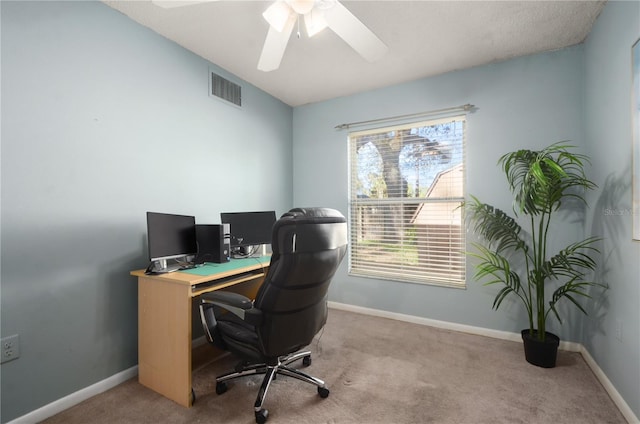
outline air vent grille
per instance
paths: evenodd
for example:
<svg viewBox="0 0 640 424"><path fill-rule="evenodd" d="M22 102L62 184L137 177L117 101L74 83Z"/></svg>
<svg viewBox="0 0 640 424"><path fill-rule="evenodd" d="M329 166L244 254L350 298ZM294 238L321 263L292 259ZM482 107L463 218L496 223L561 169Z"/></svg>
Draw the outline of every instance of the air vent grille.
<svg viewBox="0 0 640 424"><path fill-rule="evenodd" d="M242 105L241 90L241 86L230 81L221 76L211 72L210 85L210 95L217 97L241 107Z"/></svg>

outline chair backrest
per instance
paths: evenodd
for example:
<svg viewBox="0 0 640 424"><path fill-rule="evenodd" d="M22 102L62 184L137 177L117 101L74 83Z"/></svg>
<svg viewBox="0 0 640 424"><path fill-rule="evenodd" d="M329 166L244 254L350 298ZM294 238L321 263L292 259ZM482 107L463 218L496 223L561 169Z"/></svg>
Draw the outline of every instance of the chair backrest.
<svg viewBox="0 0 640 424"><path fill-rule="evenodd" d="M308 345L326 322L328 289L331 281L346 252L348 239L346 219L339 211L326 208L297 208L286 213L274 224L272 238L272 256L269 270L254 302L254 307L262 311L262 322L256 329L265 357L277 357L290 353Z"/></svg>

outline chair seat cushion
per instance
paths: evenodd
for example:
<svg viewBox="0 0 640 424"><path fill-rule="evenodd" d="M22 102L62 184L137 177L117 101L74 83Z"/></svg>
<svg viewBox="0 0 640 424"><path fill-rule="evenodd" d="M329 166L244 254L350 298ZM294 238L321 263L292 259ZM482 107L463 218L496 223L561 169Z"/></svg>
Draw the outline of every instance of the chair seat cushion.
<svg viewBox="0 0 640 424"><path fill-rule="evenodd" d="M255 328L251 325L245 322L235 315L228 313L218 318L218 329L225 343L230 351L242 357L249 357L257 362L263 362L264 358L259 347L259 340Z"/></svg>

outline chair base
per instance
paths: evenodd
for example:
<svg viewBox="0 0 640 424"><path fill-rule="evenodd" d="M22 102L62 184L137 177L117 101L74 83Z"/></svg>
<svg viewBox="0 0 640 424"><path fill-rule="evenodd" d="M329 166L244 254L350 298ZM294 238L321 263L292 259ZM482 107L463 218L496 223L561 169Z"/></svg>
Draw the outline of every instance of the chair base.
<svg viewBox="0 0 640 424"><path fill-rule="evenodd" d="M279 374L294 378L316 386L318 393L322 398L326 398L329 394L329 390L324 381L288 366L292 363L302 359L304 367L311 365L311 352L307 351L301 351L279 358L277 364L273 365L261 364L250 364L238 366L235 371L221 375L216 378L216 393L221 394L227 391L226 382L234 379L252 375L265 374L254 405L254 410L257 424L262 424L266 422L268 415L268 411L263 406L266 395L271 383L276 377Z"/></svg>

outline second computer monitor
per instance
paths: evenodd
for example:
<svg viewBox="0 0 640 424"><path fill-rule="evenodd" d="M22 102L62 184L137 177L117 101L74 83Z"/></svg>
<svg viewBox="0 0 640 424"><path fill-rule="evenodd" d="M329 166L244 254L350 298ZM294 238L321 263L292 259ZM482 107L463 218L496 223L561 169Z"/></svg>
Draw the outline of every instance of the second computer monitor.
<svg viewBox="0 0 640 424"><path fill-rule="evenodd" d="M258 212L231 212L221 213L221 222L224 224L230 224L230 238L231 248L262 245L271 243L272 228L276 220L275 211L262 211Z"/></svg>

